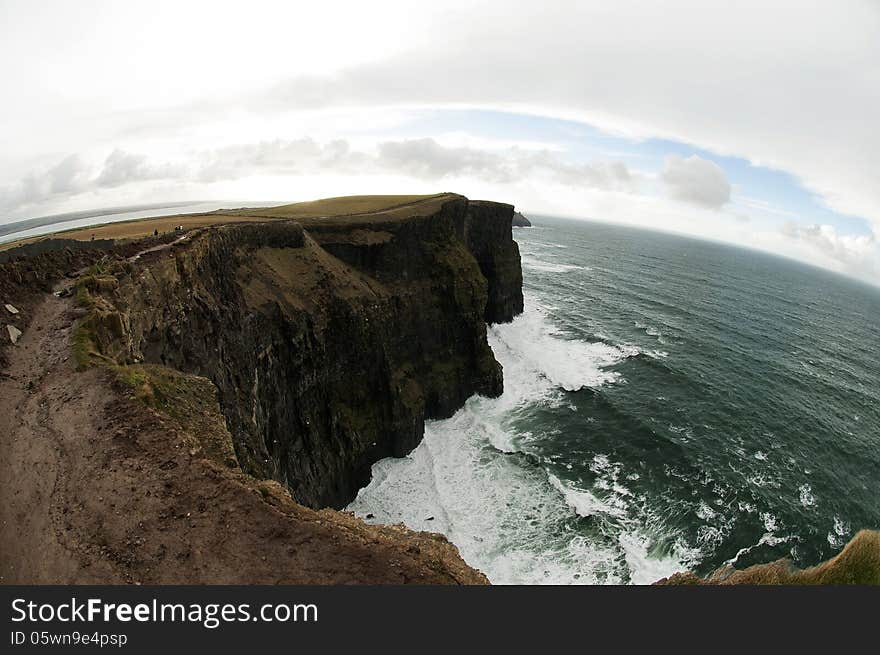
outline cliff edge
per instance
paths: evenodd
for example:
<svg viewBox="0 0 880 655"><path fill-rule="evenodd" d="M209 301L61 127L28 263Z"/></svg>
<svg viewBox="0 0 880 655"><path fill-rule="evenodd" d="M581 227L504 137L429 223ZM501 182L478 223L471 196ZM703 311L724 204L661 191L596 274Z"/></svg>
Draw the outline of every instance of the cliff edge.
<svg viewBox="0 0 880 655"><path fill-rule="evenodd" d="M3 508L1 582L166 582L287 583L394 582L484 584L485 576L467 566L447 539L394 526L370 526L337 509L345 506L368 481L372 464L383 457L406 455L422 438L425 419L449 417L474 393L497 397L503 390L502 371L486 341L486 322L511 321L523 306L519 252L511 236L512 206L444 194L395 200L367 197L218 213L218 224L89 252L76 261L95 262L45 296L48 279L26 305L24 337L9 352L9 375L0 378L4 391L3 495L13 500ZM10 267L11 291L23 298L22 275ZM70 261L69 251L39 255Z"/></svg>
<svg viewBox="0 0 880 655"><path fill-rule="evenodd" d="M366 214L285 219L285 208L261 211L272 222L224 225L203 230L166 251L145 255L129 273L124 266L80 282L92 311L82 326L81 339L87 357L116 365L155 364L208 378L217 388L239 464L251 476L278 480L299 503L311 507L344 507L369 480L371 465L383 457L407 455L422 439L425 420L451 416L473 393L496 397L503 391L502 371L486 341L486 323L509 321L523 308L519 251L511 235L512 206L446 194L406 206Z"/></svg>

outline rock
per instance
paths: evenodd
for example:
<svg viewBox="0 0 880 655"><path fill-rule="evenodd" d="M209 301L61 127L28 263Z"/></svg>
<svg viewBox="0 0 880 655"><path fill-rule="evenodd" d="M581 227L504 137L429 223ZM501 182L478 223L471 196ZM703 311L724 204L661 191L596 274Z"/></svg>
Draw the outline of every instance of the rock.
<svg viewBox="0 0 880 655"><path fill-rule="evenodd" d="M515 212L513 216L512 223L512 227L532 227L531 222L523 214L519 212Z"/></svg>
<svg viewBox="0 0 880 655"><path fill-rule="evenodd" d="M7 330L10 340L12 344L16 344L18 340L22 334L22 331L16 327L12 325L7 325Z"/></svg>
<svg viewBox="0 0 880 655"><path fill-rule="evenodd" d="M7 311L14 315L15 315L19 314L19 310L17 308L10 304L5 304L5 307Z"/></svg>
<svg viewBox="0 0 880 655"><path fill-rule="evenodd" d="M513 240L511 226L514 207L494 202L473 201L468 203L467 232L468 248L475 258L488 284L488 296L484 314L487 324L511 322L514 317L523 312L522 275L520 255L517 243Z"/></svg>
<svg viewBox="0 0 880 655"><path fill-rule="evenodd" d="M393 212L259 224L237 223L193 234L175 257L148 261L149 275L120 275L115 288L94 288L99 306L89 319L100 354L118 362L144 361L203 376L214 383L242 471L254 477L284 481L295 501L314 508L346 506L369 480L372 464L385 457L406 455L422 440L425 420L450 417L474 393L495 398L503 392L502 370L487 342L486 323L509 322L523 309L521 259L511 231L512 205L471 200L449 193L402 216Z"/></svg>

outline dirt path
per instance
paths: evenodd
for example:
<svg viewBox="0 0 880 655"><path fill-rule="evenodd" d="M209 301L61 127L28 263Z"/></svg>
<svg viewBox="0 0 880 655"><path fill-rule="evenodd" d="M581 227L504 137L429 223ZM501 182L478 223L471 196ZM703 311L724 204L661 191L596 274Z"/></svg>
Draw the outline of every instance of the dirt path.
<svg viewBox="0 0 880 655"><path fill-rule="evenodd" d="M463 565L454 548L441 538L392 527L369 527L346 514L327 510L318 512L296 505L276 486L261 494L242 473L219 466L186 448L180 434L161 416L121 392L104 369L76 372L70 357L69 342L77 314L70 300L47 295L17 345L10 350L10 364L0 375L0 583L169 583L188 584L319 583L481 583L485 578Z"/></svg>
<svg viewBox="0 0 880 655"><path fill-rule="evenodd" d="M187 233L170 242L151 247L143 250L128 258L129 263L133 263L140 259L143 255L167 249L184 240L190 235Z"/></svg>
<svg viewBox="0 0 880 655"><path fill-rule="evenodd" d="M96 431L91 412L71 412L73 399L94 402L95 385L89 392L89 380L94 374L83 376L80 384L73 384L73 371L69 363L69 337L73 318L68 312L67 303L50 296L37 310L30 325L10 355L10 365L0 378L0 472L3 501L0 505L0 542L4 546L0 558L0 582L10 583L22 581L47 582L73 577L78 567L77 561L65 547L63 535L55 528L68 507L62 502L53 502L64 467L68 462L65 439L57 427L59 423L86 434ZM83 581L95 580L88 575Z"/></svg>

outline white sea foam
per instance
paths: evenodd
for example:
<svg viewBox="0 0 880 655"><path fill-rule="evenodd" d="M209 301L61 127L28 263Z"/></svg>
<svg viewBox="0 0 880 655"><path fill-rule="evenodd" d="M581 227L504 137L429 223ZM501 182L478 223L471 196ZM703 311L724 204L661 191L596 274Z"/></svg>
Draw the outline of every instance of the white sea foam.
<svg viewBox="0 0 880 655"><path fill-rule="evenodd" d="M801 505L807 508L814 506L816 503L815 497L809 484L802 484L799 488L799 498Z"/></svg>
<svg viewBox="0 0 880 655"><path fill-rule="evenodd" d="M360 516L373 515L372 523L403 523L414 529L442 532L456 544L465 560L485 573L493 583L544 584L650 582L685 568L694 561L695 553L679 546L671 552L652 553L653 539L645 526L627 516L632 494L623 482L639 478L624 475L620 465L599 454L589 464L597 479L591 489L560 478L543 463L518 452L539 434L516 433L509 425L510 412L528 403L565 404L563 391L616 383L620 376L605 369L639 350L567 339L547 318L547 310L528 297L525 312L511 323L489 328L489 341L504 369L504 395L495 399L472 397L451 419L427 422L424 441L407 458L382 460L373 466L373 480L348 508ZM575 527L588 516L592 526L588 532Z"/></svg>
<svg viewBox="0 0 880 655"><path fill-rule="evenodd" d="M496 356L504 365L505 387L511 389L510 399L518 403L544 398L560 389L575 391L588 387L596 387L619 380L619 374L606 368L640 352L637 348L625 346L618 347L599 342L588 342L565 339L561 332L547 320L546 309L534 302L529 302L522 315L510 324L492 326L488 333L489 342Z"/></svg>
<svg viewBox="0 0 880 655"><path fill-rule="evenodd" d="M778 519L772 514L768 512L764 512L759 515L764 525L766 531L771 533L775 532L778 528Z"/></svg>
<svg viewBox="0 0 880 655"><path fill-rule="evenodd" d="M726 563L732 566L736 564L740 557L751 552L752 550L761 546L774 546L779 544L788 542L791 538L791 536L778 536L768 532L762 535L758 542L750 546L739 549L734 557L726 561Z"/></svg>
<svg viewBox="0 0 880 655"><path fill-rule="evenodd" d="M827 541L832 547L837 548L845 544L852 530L850 524L846 522L839 516L835 515L833 519L833 529L827 533Z"/></svg>
<svg viewBox="0 0 880 655"><path fill-rule="evenodd" d="M577 270L591 270L588 268L580 265L549 262L542 260L530 255L522 255L521 262L523 267L534 270L547 273L564 273Z"/></svg>
<svg viewBox="0 0 880 655"><path fill-rule="evenodd" d="M625 532L620 534L618 541L624 551L625 557L630 573L630 583L638 585L648 585L662 578L670 576L687 568L686 563L696 562L701 554L698 549L690 548L677 541L671 554L659 555L650 552L650 541L637 533Z"/></svg>
<svg viewBox="0 0 880 655"><path fill-rule="evenodd" d="M549 473L548 478L552 486L560 492L568 505L581 517L604 516L622 518L626 516L626 505L618 500L609 502L605 502L587 490L577 488Z"/></svg>

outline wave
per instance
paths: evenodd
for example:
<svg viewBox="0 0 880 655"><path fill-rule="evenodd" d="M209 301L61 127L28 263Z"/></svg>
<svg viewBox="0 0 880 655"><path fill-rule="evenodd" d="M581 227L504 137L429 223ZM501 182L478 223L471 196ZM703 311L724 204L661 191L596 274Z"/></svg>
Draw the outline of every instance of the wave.
<svg viewBox="0 0 880 655"><path fill-rule="evenodd" d="M374 523L403 523L414 529L441 532L454 542L467 562L483 571L494 584L648 583L689 567L698 555L678 546L671 551L655 552L654 545L662 535L632 517L634 505L643 505L644 498L636 499L624 483L639 476L624 477L621 466L598 454L589 465L596 479L589 488L564 478L553 462L528 453L525 445L534 435L518 432L511 419L519 408L537 405L562 405L566 392L617 383L621 375L607 369L626 358L642 354L637 348L571 340L549 321L547 309L528 296L525 312L510 324L491 326L488 339L505 372L504 394L496 399L473 397L450 419L427 422L423 442L406 458L382 460L374 465L372 482L361 491L348 509Z"/></svg>
<svg viewBox="0 0 880 655"><path fill-rule="evenodd" d="M529 255L522 255L521 260L522 266L530 269L547 273L564 273L572 271L592 270L590 268L581 265L557 263L544 261Z"/></svg>
<svg viewBox="0 0 880 655"><path fill-rule="evenodd" d="M510 399L519 402L548 398L556 390L576 391L586 388L597 388L620 379L620 373L608 369L622 360L644 354L638 347L627 344L615 345L600 341L591 342L568 339L565 334L548 320L548 309L528 296L524 312L511 323L491 326L488 331L489 343L504 368L506 389L511 388Z"/></svg>

